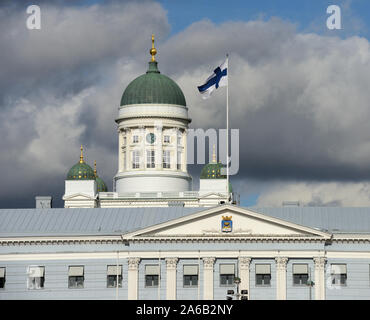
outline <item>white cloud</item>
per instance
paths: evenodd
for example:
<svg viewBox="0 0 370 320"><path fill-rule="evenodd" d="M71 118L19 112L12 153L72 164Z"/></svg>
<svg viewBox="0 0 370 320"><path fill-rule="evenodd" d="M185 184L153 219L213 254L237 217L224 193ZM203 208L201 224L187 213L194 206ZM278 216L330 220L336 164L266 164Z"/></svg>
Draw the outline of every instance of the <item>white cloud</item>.
<svg viewBox="0 0 370 320"><path fill-rule="evenodd" d="M257 201L257 206L268 207L278 207L282 206L283 201L299 201L302 206L341 206L345 207L370 206L370 183L342 183L338 182L322 183L315 182L311 183L305 182L284 182L281 181L273 183L262 192Z"/></svg>

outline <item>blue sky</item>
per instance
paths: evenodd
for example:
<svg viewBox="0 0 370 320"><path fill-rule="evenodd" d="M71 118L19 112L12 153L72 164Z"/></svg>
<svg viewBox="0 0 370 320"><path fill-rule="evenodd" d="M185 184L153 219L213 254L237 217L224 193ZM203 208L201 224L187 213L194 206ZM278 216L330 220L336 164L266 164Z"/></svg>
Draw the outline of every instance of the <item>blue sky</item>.
<svg viewBox="0 0 370 320"><path fill-rule="evenodd" d="M318 33L322 33L327 32L326 25L326 20L329 15L326 12L327 7L334 4L340 6L342 11L342 25L343 29L341 33L334 32L337 36L346 35L358 35L368 37L368 30L370 18L370 1L366 0L338 0L334 1L320 0L300 0L296 1L288 0L258 0L260 1L234 0L226 1L220 0L208 1L190 0L186 1L168 0L161 0L159 1L167 10L172 33L180 32L193 22L204 19L208 19L216 23L222 23L228 21L236 21L240 20L245 21L257 19L268 19L272 17L278 17L296 24L299 31L314 31ZM362 26L354 27L360 24Z"/></svg>

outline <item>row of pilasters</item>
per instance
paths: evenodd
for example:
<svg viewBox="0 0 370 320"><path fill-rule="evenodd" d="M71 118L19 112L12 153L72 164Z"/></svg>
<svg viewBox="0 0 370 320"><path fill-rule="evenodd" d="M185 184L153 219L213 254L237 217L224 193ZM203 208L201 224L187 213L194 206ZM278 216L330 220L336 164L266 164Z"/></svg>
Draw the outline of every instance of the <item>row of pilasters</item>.
<svg viewBox="0 0 370 320"><path fill-rule="evenodd" d="M204 286L203 297L204 300L212 300L214 297L214 265L216 258L212 257L206 257L201 259L203 260L203 282ZM279 300L286 300L287 296L287 267L288 257L276 257L276 278L277 282L276 289L276 298ZM166 258L166 270L167 274L166 291L166 296L167 300L176 300L177 284L177 266L178 258ZM325 265L326 259L323 257L315 257L313 259L315 267L315 300L325 300ZM128 299L133 300L138 299L138 269L140 261L140 258L129 258L128 263L129 267L128 272ZM248 290L250 293L250 264L253 258L249 257L239 257L239 266L240 290Z"/></svg>

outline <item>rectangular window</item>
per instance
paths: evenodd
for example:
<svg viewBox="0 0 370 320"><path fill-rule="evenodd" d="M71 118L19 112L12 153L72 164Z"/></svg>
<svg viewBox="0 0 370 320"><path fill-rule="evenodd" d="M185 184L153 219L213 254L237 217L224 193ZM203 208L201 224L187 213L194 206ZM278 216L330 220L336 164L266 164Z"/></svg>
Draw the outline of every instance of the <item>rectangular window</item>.
<svg viewBox="0 0 370 320"><path fill-rule="evenodd" d="M180 145L181 145L181 139L182 139L181 135L178 135L177 138L177 144Z"/></svg>
<svg viewBox="0 0 370 320"><path fill-rule="evenodd" d="M145 268L145 286L148 287L158 287L159 279L159 265L146 265Z"/></svg>
<svg viewBox="0 0 370 320"><path fill-rule="evenodd" d="M183 283L184 287L197 287L198 285L198 265L184 265L183 272Z"/></svg>
<svg viewBox="0 0 370 320"><path fill-rule="evenodd" d="M6 268L4 267L0 267L0 289L3 289L5 286Z"/></svg>
<svg viewBox="0 0 370 320"><path fill-rule="evenodd" d="M132 168L135 169L140 168L140 151L136 150L132 152Z"/></svg>
<svg viewBox="0 0 370 320"><path fill-rule="evenodd" d="M155 168L155 151L153 150L147 150L147 168Z"/></svg>
<svg viewBox="0 0 370 320"><path fill-rule="evenodd" d="M84 286L84 267L82 266L70 266L69 268L68 277L69 275L68 284L68 288L83 288Z"/></svg>
<svg viewBox="0 0 370 320"><path fill-rule="evenodd" d="M28 269L28 289L35 290L44 288L44 279L45 281L44 272L45 268L42 266L29 266Z"/></svg>
<svg viewBox="0 0 370 320"><path fill-rule="evenodd" d="M137 135L133 135L132 138L133 143L138 143L139 141L139 136Z"/></svg>
<svg viewBox="0 0 370 320"><path fill-rule="evenodd" d="M108 265L107 268L107 288L116 288L117 286L117 277L118 279L118 287L122 287L122 265L120 265L119 264L118 269L116 265Z"/></svg>
<svg viewBox="0 0 370 320"><path fill-rule="evenodd" d="M163 153L163 168L170 168L170 151L166 150L164 150Z"/></svg>
<svg viewBox="0 0 370 320"><path fill-rule="evenodd" d="M332 284L335 285L346 285L347 279L347 269L346 264L332 264L331 266L331 270Z"/></svg>
<svg viewBox="0 0 370 320"><path fill-rule="evenodd" d="M123 170L126 170L126 160L127 162L126 157L126 152L123 152Z"/></svg>
<svg viewBox="0 0 370 320"><path fill-rule="evenodd" d="M183 153L179 152L177 154L177 170L181 170L181 162L182 154Z"/></svg>
<svg viewBox="0 0 370 320"><path fill-rule="evenodd" d="M123 138L123 144L125 147L127 140L126 136L125 135Z"/></svg>
<svg viewBox="0 0 370 320"><path fill-rule="evenodd" d="M230 286L234 285L235 269L235 265L233 264L220 264L220 285L223 286Z"/></svg>
<svg viewBox="0 0 370 320"><path fill-rule="evenodd" d="M293 285L307 285L309 276L308 267L308 265L306 264L293 264Z"/></svg>
<svg viewBox="0 0 370 320"><path fill-rule="evenodd" d="M168 135L164 135L164 143L170 143L170 136Z"/></svg>
<svg viewBox="0 0 370 320"><path fill-rule="evenodd" d="M256 264L256 285L265 286L269 286L271 283L271 266L268 264Z"/></svg>

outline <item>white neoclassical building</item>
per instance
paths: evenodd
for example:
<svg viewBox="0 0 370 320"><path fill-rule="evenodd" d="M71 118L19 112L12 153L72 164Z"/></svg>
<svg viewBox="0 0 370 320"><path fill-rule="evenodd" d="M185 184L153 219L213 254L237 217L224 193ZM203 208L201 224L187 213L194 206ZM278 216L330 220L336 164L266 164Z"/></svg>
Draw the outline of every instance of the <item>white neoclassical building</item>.
<svg viewBox="0 0 370 320"><path fill-rule="evenodd" d="M160 74L154 56L156 52L153 45L151 51L152 58L147 72L130 83L124 92L116 121L118 128L118 169L114 179L113 190L109 192L107 186L98 175L96 165L92 168L85 162L82 147L79 161L69 170L65 181L64 208L51 208L51 197L36 197L36 209L0 209L0 299L75 299L204 300L237 298L229 292L239 293L250 300L269 299L307 300L314 299L370 299L370 208L330 208L287 206L279 208L244 208L237 205L231 187L221 172L222 165L217 161L215 152L210 163L203 167L200 177L200 190L192 191L192 181L186 166L187 145L186 140L188 125L190 121L184 95L174 81Z"/></svg>
<svg viewBox="0 0 370 320"><path fill-rule="evenodd" d="M303 207L261 208L245 208L229 205L220 205L209 208L161 207L144 208L18 209L1 209L0 215L0 299L80 299L199 300L226 299L229 290L246 292L249 300L286 299L290 300L331 299L370 299L370 208L325 208ZM239 288L235 284L235 279L240 279Z"/></svg>

